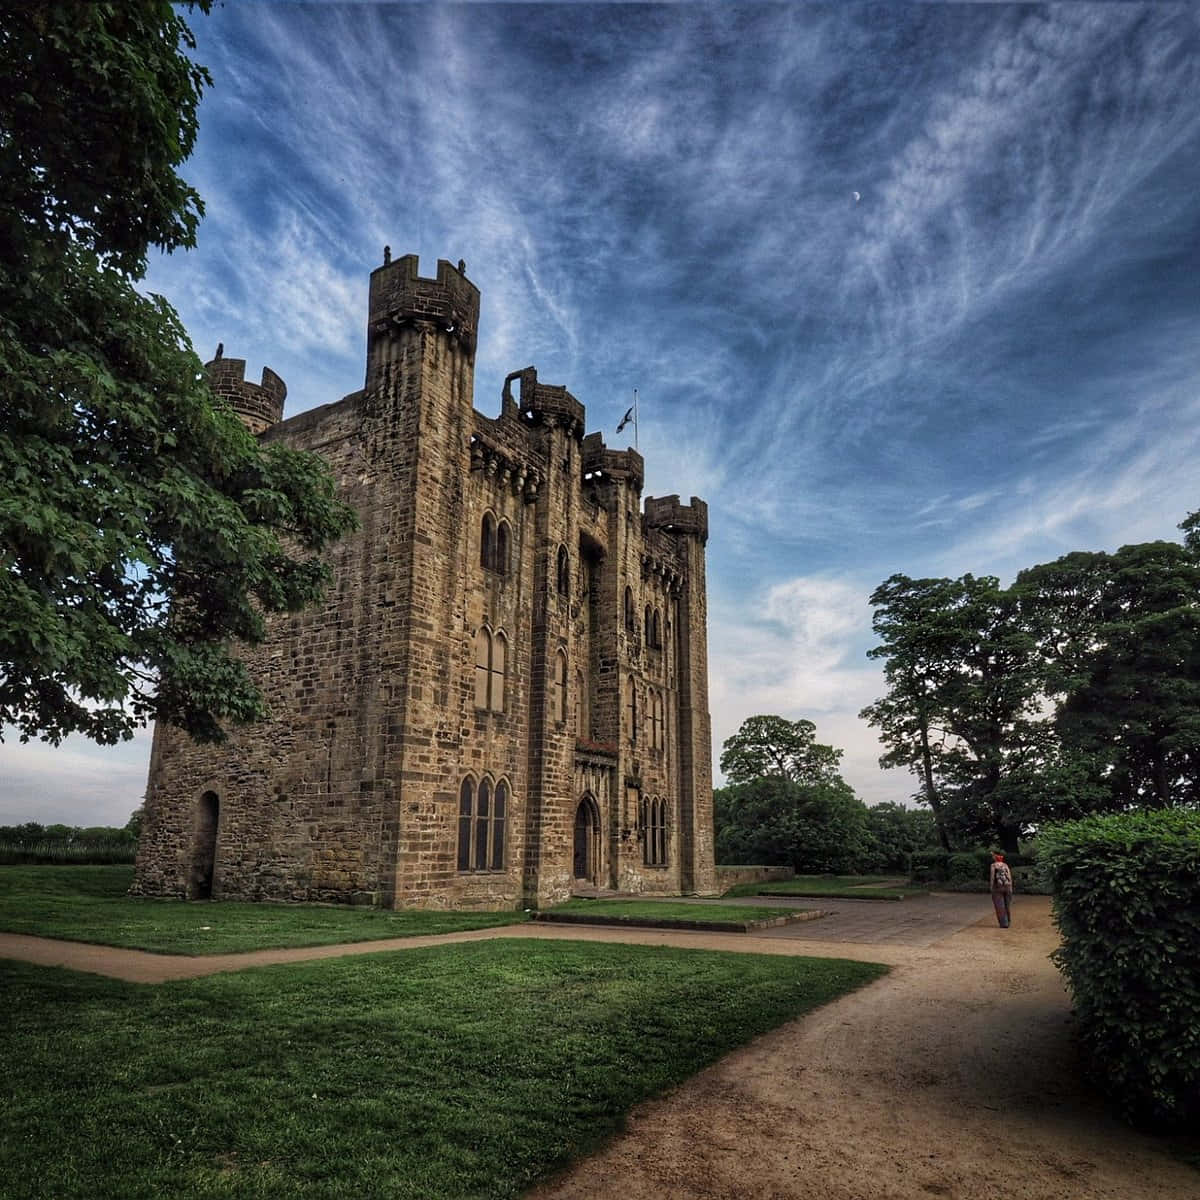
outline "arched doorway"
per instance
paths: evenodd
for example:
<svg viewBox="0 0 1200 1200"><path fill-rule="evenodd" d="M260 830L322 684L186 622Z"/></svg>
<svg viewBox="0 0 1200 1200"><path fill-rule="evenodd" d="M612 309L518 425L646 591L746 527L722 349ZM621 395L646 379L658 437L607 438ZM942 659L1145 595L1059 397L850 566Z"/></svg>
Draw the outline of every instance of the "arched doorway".
<svg viewBox="0 0 1200 1200"><path fill-rule="evenodd" d="M220 810L219 798L216 792L210 790L203 793L199 800L188 889L188 899L209 899L212 895Z"/></svg>
<svg viewBox="0 0 1200 1200"><path fill-rule="evenodd" d="M584 794L577 809L574 828L574 875L577 881L595 885L598 877L600 858L600 822L596 803L590 794Z"/></svg>

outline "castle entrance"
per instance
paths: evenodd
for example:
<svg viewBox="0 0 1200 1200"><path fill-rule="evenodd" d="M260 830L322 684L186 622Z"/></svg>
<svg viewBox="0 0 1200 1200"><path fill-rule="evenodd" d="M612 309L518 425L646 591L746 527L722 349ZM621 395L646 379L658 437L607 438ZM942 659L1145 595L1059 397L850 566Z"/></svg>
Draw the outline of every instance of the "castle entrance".
<svg viewBox="0 0 1200 1200"><path fill-rule="evenodd" d="M595 801L590 794L584 794L577 809L574 828L574 875L576 880L596 885L600 859L600 827L599 816Z"/></svg>
<svg viewBox="0 0 1200 1200"><path fill-rule="evenodd" d="M191 865L188 884L188 899L209 899L212 895L219 817L219 797L214 791L206 791L200 798L198 810Z"/></svg>

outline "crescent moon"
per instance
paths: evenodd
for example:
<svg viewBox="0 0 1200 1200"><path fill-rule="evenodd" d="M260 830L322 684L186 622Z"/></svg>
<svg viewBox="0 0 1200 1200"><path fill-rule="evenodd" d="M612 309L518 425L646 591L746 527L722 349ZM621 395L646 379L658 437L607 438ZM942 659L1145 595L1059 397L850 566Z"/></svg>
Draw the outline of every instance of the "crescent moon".
<svg viewBox="0 0 1200 1200"><path fill-rule="evenodd" d="M857 191L853 191L852 194L854 199L857 204L861 199L861 194Z"/></svg>

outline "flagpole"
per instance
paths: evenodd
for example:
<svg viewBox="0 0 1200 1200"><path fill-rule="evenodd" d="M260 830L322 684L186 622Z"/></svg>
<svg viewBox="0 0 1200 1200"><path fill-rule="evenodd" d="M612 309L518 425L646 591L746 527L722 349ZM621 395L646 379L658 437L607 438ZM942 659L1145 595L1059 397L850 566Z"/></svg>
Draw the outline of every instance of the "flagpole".
<svg viewBox="0 0 1200 1200"><path fill-rule="evenodd" d="M633 392L633 420L635 432L635 450L640 450L639 443L638 406L638 390L636 387Z"/></svg>

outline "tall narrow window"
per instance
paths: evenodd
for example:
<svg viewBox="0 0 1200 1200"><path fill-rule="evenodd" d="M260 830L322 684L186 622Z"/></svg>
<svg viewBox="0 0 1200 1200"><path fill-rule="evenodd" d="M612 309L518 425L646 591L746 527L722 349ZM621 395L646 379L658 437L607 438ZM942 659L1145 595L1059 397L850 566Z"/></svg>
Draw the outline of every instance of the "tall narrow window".
<svg viewBox="0 0 1200 1200"><path fill-rule="evenodd" d="M473 815L474 789L473 781L467 777L461 785L458 830L457 866L459 871L468 871L471 866L472 819Z"/></svg>
<svg viewBox="0 0 1200 1200"><path fill-rule="evenodd" d="M556 574L556 584L559 595L567 597L570 590L570 577L569 556L565 546L560 546L557 553Z"/></svg>
<svg viewBox="0 0 1200 1200"><path fill-rule="evenodd" d="M636 620L633 594L631 588L626 587L624 594L624 621L626 630L630 632L634 632L636 628Z"/></svg>
<svg viewBox="0 0 1200 1200"><path fill-rule="evenodd" d="M590 738L590 725L588 699L583 671L577 669L575 682L576 686L576 703L577 735L579 739L586 740Z"/></svg>
<svg viewBox="0 0 1200 1200"><path fill-rule="evenodd" d="M508 522L503 520L498 523L496 537L496 549L494 569L497 573L507 574L509 570L511 531Z"/></svg>
<svg viewBox="0 0 1200 1200"><path fill-rule="evenodd" d="M661 866L667 863L666 842L666 801L652 798L645 807L646 817L643 847L644 861L646 865Z"/></svg>
<svg viewBox="0 0 1200 1200"><path fill-rule="evenodd" d="M661 649L663 644L662 639L660 610L655 608L652 615L652 626L650 636L650 642L653 647Z"/></svg>
<svg viewBox="0 0 1200 1200"><path fill-rule="evenodd" d="M652 612L651 607L647 605L644 611L644 636L647 647L652 646Z"/></svg>
<svg viewBox="0 0 1200 1200"><path fill-rule="evenodd" d="M482 709L489 709L489 691L491 656L491 636L486 627L481 627L476 634L475 645L475 708Z"/></svg>
<svg viewBox="0 0 1200 1200"><path fill-rule="evenodd" d="M480 561L483 568L490 570L496 570L496 522L491 513L485 513L482 519L480 543Z"/></svg>
<svg viewBox="0 0 1200 1200"><path fill-rule="evenodd" d="M631 676L628 681L627 698L627 714L630 742L636 744L637 740L637 700L636 685L634 680Z"/></svg>
<svg viewBox="0 0 1200 1200"><path fill-rule="evenodd" d="M491 660L489 706L493 712L504 712L505 695L506 661L507 641L503 633L497 632L492 639L492 655Z"/></svg>
<svg viewBox="0 0 1200 1200"><path fill-rule="evenodd" d="M457 867L459 871L499 871L504 869L506 842L506 824L510 795L509 785L503 779L493 787L489 778L485 777L480 780L477 787L469 776L461 785L458 824Z"/></svg>
<svg viewBox="0 0 1200 1200"><path fill-rule="evenodd" d="M475 637L475 708L499 712L504 711L507 642L503 632L491 633L486 626L481 626Z"/></svg>
<svg viewBox="0 0 1200 1200"><path fill-rule="evenodd" d="M502 870L504 865L505 843L505 829L508 794L508 784L502 779L495 788L492 829L491 870Z"/></svg>
<svg viewBox="0 0 1200 1200"><path fill-rule="evenodd" d="M489 833L491 825L491 789L489 781L485 778L480 781L477 795L475 825L474 868L478 870L486 870L489 862L488 853Z"/></svg>
<svg viewBox="0 0 1200 1200"><path fill-rule="evenodd" d="M556 653L553 668L552 691L552 700L551 707L553 718L556 722L565 722L567 714L566 704L567 686L567 664L565 652L560 648Z"/></svg>
<svg viewBox="0 0 1200 1200"><path fill-rule="evenodd" d="M663 749L663 721L664 709L661 694L656 690L652 689L648 692L647 703L650 725L650 745L652 749Z"/></svg>

